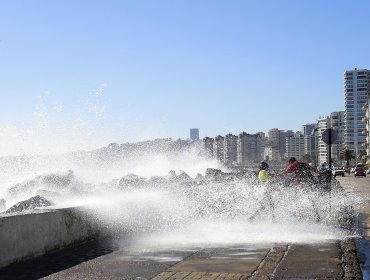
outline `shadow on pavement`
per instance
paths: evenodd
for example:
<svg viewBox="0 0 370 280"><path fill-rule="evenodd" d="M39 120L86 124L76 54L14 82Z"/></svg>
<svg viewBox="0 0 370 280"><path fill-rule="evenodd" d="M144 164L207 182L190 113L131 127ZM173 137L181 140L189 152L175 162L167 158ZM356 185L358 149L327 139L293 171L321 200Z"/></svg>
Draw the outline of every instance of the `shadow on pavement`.
<svg viewBox="0 0 370 280"><path fill-rule="evenodd" d="M13 280L38 279L69 268L81 263L112 252L116 250L111 241L107 240L101 240L97 241L92 241L58 251L52 252L39 257L21 262L12 264L4 268L0 269L0 279L4 280L6 279Z"/></svg>

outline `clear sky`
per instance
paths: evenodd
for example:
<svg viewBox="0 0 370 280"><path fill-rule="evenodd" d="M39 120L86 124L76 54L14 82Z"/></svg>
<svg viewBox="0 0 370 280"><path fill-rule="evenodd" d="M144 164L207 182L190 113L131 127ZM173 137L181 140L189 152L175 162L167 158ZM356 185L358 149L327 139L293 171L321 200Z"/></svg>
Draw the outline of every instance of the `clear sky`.
<svg viewBox="0 0 370 280"><path fill-rule="evenodd" d="M270 0L220 1L216 0L80 1L0 0L0 155L45 152L59 152L76 149L97 147L113 142L119 143L168 137L185 139L189 137L189 128L200 128L200 137L231 133L267 131L272 128L299 130L303 124L315 122L319 116L344 109L343 86L343 72L356 67L370 69L370 1L314 0Z"/></svg>

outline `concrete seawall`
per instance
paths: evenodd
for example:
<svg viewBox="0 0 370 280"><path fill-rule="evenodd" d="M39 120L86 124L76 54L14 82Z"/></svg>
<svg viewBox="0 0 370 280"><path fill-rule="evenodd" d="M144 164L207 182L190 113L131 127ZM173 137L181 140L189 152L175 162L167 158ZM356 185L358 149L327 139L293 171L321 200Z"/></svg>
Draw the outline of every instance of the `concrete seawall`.
<svg viewBox="0 0 370 280"><path fill-rule="evenodd" d="M92 238L96 235L96 231L94 227L83 208L75 207L77 208L71 208L43 210L35 210L29 213L13 215L0 216L0 267L4 267L11 263L22 260L39 256L53 250L60 249L70 245L84 241Z"/></svg>

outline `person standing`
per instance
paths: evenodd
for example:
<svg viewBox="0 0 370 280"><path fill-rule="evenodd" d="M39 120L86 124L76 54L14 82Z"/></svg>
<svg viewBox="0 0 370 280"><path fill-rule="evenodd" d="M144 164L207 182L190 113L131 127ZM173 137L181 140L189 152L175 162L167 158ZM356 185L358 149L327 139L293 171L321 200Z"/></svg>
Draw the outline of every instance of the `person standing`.
<svg viewBox="0 0 370 280"><path fill-rule="evenodd" d="M260 184L264 189L264 196L262 200L260 202L260 206L257 210L249 219L249 221L253 221L263 212L267 211L270 215L271 218L274 223L276 219L275 216L275 212L273 200L272 195L272 189L271 187L273 176L268 172L269 166L266 162L262 162L260 165L258 175L258 179L260 183Z"/></svg>
<svg viewBox="0 0 370 280"><path fill-rule="evenodd" d="M306 184L311 185L316 184L318 183L317 179L313 176L312 172L316 172L316 170L306 163L305 162L297 161L295 157L291 157L289 160L289 164L287 168L282 174L291 173L293 174L293 181L295 185L299 185Z"/></svg>

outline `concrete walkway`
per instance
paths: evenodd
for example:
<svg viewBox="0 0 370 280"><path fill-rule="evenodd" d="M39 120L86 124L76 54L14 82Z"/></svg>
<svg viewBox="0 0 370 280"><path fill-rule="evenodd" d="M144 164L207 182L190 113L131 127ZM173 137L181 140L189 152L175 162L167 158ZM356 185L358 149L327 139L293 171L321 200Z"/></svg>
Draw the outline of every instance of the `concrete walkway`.
<svg viewBox="0 0 370 280"><path fill-rule="evenodd" d="M355 245L350 241L341 242L335 241L327 243L311 245L305 244L253 245L244 245L233 248L217 248L193 250L176 250L156 252L135 252L128 250L106 251L106 253L98 257L92 250L80 254L78 249L74 248L67 253L60 252L19 264L13 265L5 269L0 270L0 279L46 279L51 280L64 279L146 279L165 280L184 279L188 280L197 279L233 280L238 279L362 279L359 268L356 264ZM91 247L95 246L100 247L94 243ZM85 257L91 254L91 258Z"/></svg>
<svg viewBox="0 0 370 280"><path fill-rule="evenodd" d="M345 177L338 177L338 180L342 186L346 189L346 191L353 194L357 197L361 197L363 201L361 204L355 206L355 210L358 215L359 224L358 225L360 233L363 237L356 240L357 245L359 253L358 254L359 259L363 273L363 279L370 280L370 174L367 174L367 178L361 177L357 177L355 178L353 174L347 174L347 172Z"/></svg>

